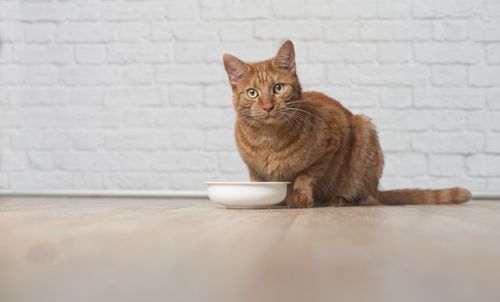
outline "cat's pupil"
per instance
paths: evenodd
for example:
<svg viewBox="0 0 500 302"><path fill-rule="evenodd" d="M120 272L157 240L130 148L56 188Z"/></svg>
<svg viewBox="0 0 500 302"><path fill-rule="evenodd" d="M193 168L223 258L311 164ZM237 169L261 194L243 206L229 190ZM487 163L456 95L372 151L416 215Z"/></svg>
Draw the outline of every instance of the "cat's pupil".
<svg viewBox="0 0 500 302"><path fill-rule="evenodd" d="M278 93L282 92L283 88L282 84L276 84L274 88L274 92L277 93Z"/></svg>

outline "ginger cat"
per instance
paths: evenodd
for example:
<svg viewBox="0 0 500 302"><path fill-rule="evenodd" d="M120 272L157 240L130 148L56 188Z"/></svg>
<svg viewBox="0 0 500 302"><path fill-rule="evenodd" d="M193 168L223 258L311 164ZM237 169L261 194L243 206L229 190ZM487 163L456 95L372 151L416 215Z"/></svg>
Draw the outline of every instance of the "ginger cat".
<svg viewBox="0 0 500 302"><path fill-rule="evenodd" d="M467 202L472 196L467 189L457 187L437 190L405 189L386 191L378 191L378 183L383 171L384 161L375 126L368 117L361 115L354 115L337 101L319 92L303 92L296 73L295 54L294 47L291 41L285 41L274 58L260 62L248 64L229 54L225 54L223 59L233 94L233 105L237 113L236 132L237 145L242 158L248 167L251 181L288 181L292 183L286 202L289 207L303 208L318 205L367 205L390 204L446 204Z"/></svg>

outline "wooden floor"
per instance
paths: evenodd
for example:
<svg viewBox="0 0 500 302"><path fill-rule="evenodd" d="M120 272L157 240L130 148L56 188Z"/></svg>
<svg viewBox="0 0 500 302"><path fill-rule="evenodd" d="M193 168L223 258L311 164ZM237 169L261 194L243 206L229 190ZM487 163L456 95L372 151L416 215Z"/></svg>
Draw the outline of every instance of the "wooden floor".
<svg viewBox="0 0 500 302"><path fill-rule="evenodd" d="M444 206L394 206L299 209L227 210L204 200L36 198L0 198L0 302L33 301L41 302L134 301L500 301L500 201L473 201L464 205Z"/></svg>

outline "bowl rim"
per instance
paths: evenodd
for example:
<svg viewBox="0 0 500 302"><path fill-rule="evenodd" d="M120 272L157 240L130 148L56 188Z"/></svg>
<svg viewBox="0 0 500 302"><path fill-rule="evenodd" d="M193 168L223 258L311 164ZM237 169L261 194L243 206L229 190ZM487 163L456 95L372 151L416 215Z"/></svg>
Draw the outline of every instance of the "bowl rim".
<svg viewBox="0 0 500 302"><path fill-rule="evenodd" d="M252 185L258 185L277 184L289 184L292 182L204 182L205 184L210 185Z"/></svg>

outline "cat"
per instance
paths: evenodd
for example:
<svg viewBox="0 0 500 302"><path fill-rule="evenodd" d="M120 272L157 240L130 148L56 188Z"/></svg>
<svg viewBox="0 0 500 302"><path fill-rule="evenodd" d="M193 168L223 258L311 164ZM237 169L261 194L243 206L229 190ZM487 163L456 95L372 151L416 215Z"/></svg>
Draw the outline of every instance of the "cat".
<svg viewBox="0 0 500 302"><path fill-rule="evenodd" d="M232 103L237 115L235 126L235 133L238 150L248 168L251 181L285 181L292 182L285 203L291 208L307 208L315 206L373 205L386 204L450 204L467 202L471 197L471 193L466 189L457 187L437 190L415 189L404 189L385 191L378 191L378 183L382 175L384 160L376 129L370 118L363 115L354 115L337 101L319 92L303 92L296 72L295 51L292 41L286 41L272 59L250 64L244 62L233 55L226 54L222 57L232 91Z"/></svg>

